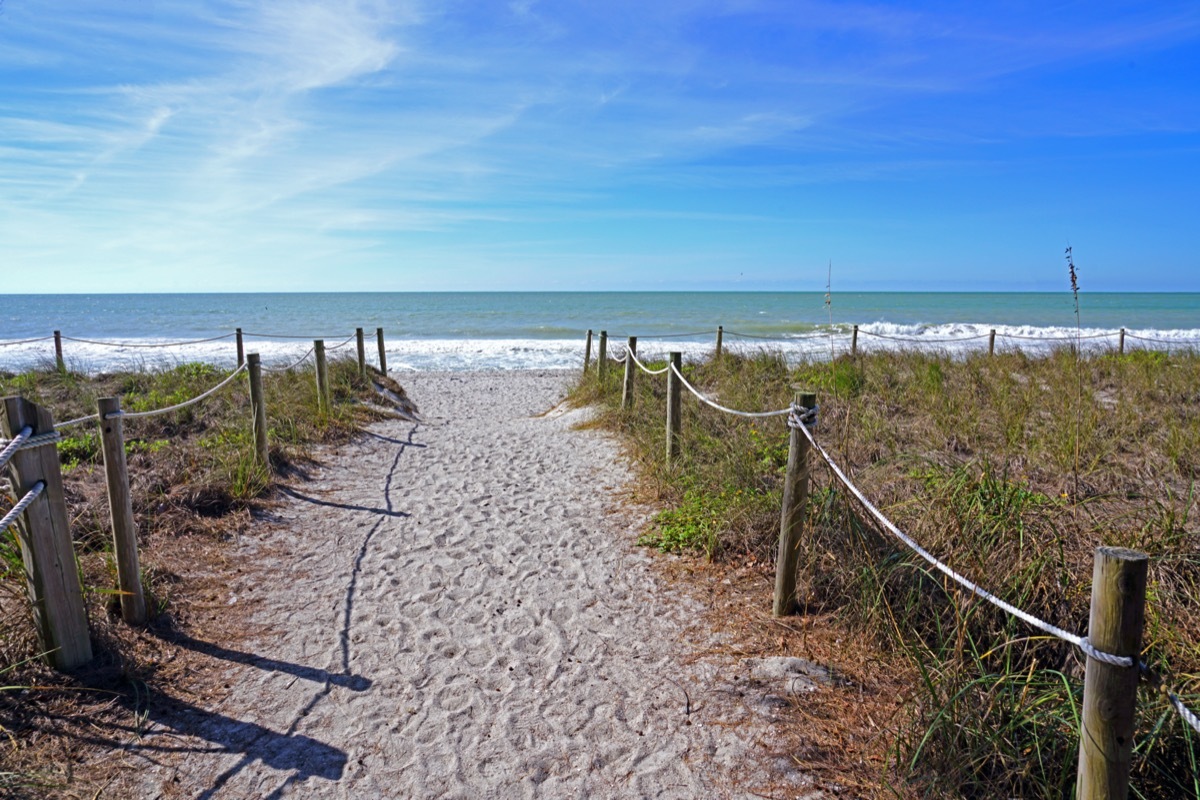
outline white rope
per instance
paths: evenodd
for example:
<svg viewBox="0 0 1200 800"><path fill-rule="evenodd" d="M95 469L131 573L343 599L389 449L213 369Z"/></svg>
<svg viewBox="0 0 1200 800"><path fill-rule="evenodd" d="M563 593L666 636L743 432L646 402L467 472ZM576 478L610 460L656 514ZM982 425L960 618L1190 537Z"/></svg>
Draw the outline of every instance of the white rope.
<svg viewBox="0 0 1200 800"><path fill-rule="evenodd" d="M703 396L695 387L690 384L673 363L669 363L668 367L682 382L689 391L704 403L720 411L745 418L762 418L786 415L792 411L791 407L773 411L759 412L746 412L728 408L720 405Z"/></svg>
<svg viewBox="0 0 1200 800"><path fill-rule="evenodd" d="M926 337L908 337L891 335L874 332L864 329L860 329L859 333L869 336L896 341L902 341L920 343L947 343L976 340L989 337L991 333L985 334L981 334L963 337L942 337L938 338Z"/></svg>
<svg viewBox="0 0 1200 800"><path fill-rule="evenodd" d="M31 426L25 426L14 440L0 440L0 444L5 445L0 453L0 469L4 466L16 452L29 449L55 444L61 440L61 436L57 429L35 435L29 435L32 431Z"/></svg>
<svg viewBox="0 0 1200 800"><path fill-rule="evenodd" d="M356 339L356 334L353 334L345 340L338 344L326 347L326 351L330 351L338 349L350 343L351 341Z"/></svg>
<svg viewBox="0 0 1200 800"><path fill-rule="evenodd" d="M788 337L781 337L763 336L740 333L725 328L724 333L740 338L751 339L765 341L792 342L807 339L825 337L831 335L850 335L844 332L833 332L827 333L818 331L805 334L798 334Z"/></svg>
<svg viewBox="0 0 1200 800"><path fill-rule="evenodd" d="M99 420L99 414L93 414L55 424L56 429L62 429L86 422Z"/></svg>
<svg viewBox="0 0 1200 800"><path fill-rule="evenodd" d="M637 358L636 354L629 351L626 345L626 350L637 366L644 372L651 375L657 375L666 373L670 367L668 366L658 370L652 370L648 368Z"/></svg>
<svg viewBox="0 0 1200 800"><path fill-rule="evenodd" d="M307 360L312 355L315 350L315 346L307 351L300 359L286 366L263 366L262 369L269 372L280 372L293 369Z"/></svg>
<svg viewBox="0 0 1200 800"><path fill-rule="evenodd" d="M111 342L65 336L61 336L62 340L110 347L141 348L157 348L179 346L211 342L229 338L235 336L235 332L203 339L167 342L153 343Z"/></svg>
<svg viewBox="0 0 1200 800"><path fill-rule="evenodd" d="M1200 339L1194 338L1159 338L1142 336L1126 331L1125 337L1148 342L1167 344L1187 344L1200 342Z"/></svg>
<svg viewBox="0 0 1200 800"><path fill-rule="evenodd" d="M22 445L30 439L32 432L32 427L26 425L15 435L13 439L7 441L0 453L0 468L1 470L18 450L22 449Z"/></svg>
<svg viewBox="0 0 1200 800"><path fill-rule="evenodd" d="M1036 336L997 332L997 338L1008 338L1039 341L1061 341L1065 342L1074 341L1078 339L1091 339L1112 337L1118 335L1116 332L1085 335L1055 336Z"/></svg>
<svg viewBox="0 0 1200 800"><path fill-rule="evenodd" d="M1081 649L1087 656L1115 666L1126 667L1134 666L1134 659L1128 656L1118 656L1095 649L1086 638L1078 636L1042 620L1006 602L985 590L940 561L911 538L905 534L877 509L848 478L813 436L806 426L801 425L800 429L826 462L841 482L856 498L877 522L938 570L975 594L1034 627L1072 644Z"/></svg>
<svg viewBox="0 0 1200 800"><path fill-rule="evenodd" d="M1177 695L1171 692L1167 692L1168 700L1182 718L1198 733L1200 733L1200 717L1185 705L1183 703Z"/></svg>
<svg viewBox="0 0 1200 800"><path fill-rule="evenodd" d="M5 347L40 342L49 340L53 338L52 336L45 336L43 337L33 338L21 340L16 340L0 341L0 347Z"/></svg>
<svg viewBox="0 0 1200 800"><path fill-rule="evenodd" d="M236 377L248 368L244 364L235 370L225 379L218 384L202 394L183 402L167 407L148 411L138 412L116 411L105 415L105 419L110 419L118 417L131 418L147 417L164 414L185 408L200 402L218 391L233 381Z"/></svg>
<svg viewBox="0 0 1200 800"><path fill-rule="evenodd" d="M0 521L0 532L5 531L14 524L20 515L42 492L45 488L46 484L42 481L37 481L31 489Z"/></svg>

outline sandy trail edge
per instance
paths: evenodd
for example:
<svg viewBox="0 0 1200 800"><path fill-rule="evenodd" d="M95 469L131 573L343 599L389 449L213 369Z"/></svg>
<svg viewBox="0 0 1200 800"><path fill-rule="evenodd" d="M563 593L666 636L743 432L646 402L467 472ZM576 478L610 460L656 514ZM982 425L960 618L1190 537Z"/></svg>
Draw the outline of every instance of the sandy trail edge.
<svg viewBox="0 0 1200 800"><path fill-rule="evenodd" d="M239 543L242 570L225 603L240 607L259 632L244 652L197 640L193 647L219 662L231 691L216 708L175 703L152 713L141 738L102 759L118 776L107 796L228 798L515 797L751 797L745 787L769 780L754 742L764 736L771 716L734 699L728 681L735 662L692 657L714 644L695 622L703 609L664 586L632 543L649 513L627 501L628 472L610 436L572 429L588 412L555 410L567 378L556 372L405 374L404 385L421 409L423 423L389 422L325 458L327 466L314 481L294 484L276 520ZM805 781L791 777L801 797Z"/></svg>

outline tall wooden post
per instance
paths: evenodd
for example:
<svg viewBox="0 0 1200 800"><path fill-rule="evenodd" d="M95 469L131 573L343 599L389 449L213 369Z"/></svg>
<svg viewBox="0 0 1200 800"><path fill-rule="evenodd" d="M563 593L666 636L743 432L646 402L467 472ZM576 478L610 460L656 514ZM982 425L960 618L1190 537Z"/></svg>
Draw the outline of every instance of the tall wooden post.
<svg viewBox="0 0 1200 800"><path fill-rule="evenodd" d="M379 367L381 374L386 376L387 372L386 356L385 349L384 332L382 327L378 327L376 332L379 360Z"/></svg>
<svg viewBox="0 0 1200 800"><path fill-rule="evenodd" d="M61 330L53 331L56 360L56 369L60 372L65 372L65 363L63 353Z"/></svg>
<svg viewBox="0 0 1200 800"><path fill-rule="evenodd" d="M137 539L128 474L119 397L97 399L100 432L108 495L122 619L129 625L143 625L147 619L147 610L140 573Z"/></svg>
<svg viewBox="0 0 1200 800"><path fill-rule="evenodd" d="M723 325L718 325L715 350L715 359L721 359L723 348Z"/></svg>
<svg viewBox="0 0 1200 800"><path fill-rule="evenodd" d="M51 445L16 451L9 463L12 488L17 498L22 498L41 481L45 488L26 510L16 525L27 578L28 592L40 645L49 663L58 670L67 671L86 664L92 657L88 626L66 509L57 449ZM29 425L34 435L53 432L54 428L51 412L19 397L5 397L2 402L4 415L0 419L0 433L10 439Z"/></svg>
<svg viewBox="0 0 1200 800"><path fill-rule="evenodd" d="M323 340L314 340L314 349L316 372L316 379L319 410L325 413L329 412L331 408L325 348Z"/></svg>
<svg viewBox="0 0 1200 800"><path fill-rule="evenodd" d="M624 375L621 408L626 410L632 406L633 399L634 381L637 368L634 362L634 356L636 355L637 337L629 336L627 343L627 351L624 366Z"/></svg>
<svg viewBox="0 0 1200 800"><path fill-rule="evenodd" d="M1111 665L1089 656L1086 664L1076 800L1123 800L1127 797L1133 744L1135 707L1139 674L1138 663L1143 629L1148 560L1146 554L1122 548L1099 547L1095 554L1088 640L1098 651L1133 658L1133 666L1125 667Z"/></svg>
<svg viewBox="0 0 1200 800"><path fill-rule="evenodd" d="M668 466L680 455L680 438L682 426L681 413L681 393L682 385L674 370L681 370L681 352L669 352L669 363L675 369L668 369L667 413L666 418L666 455Z"/></svg>
<svg viewBox="0 0 1200 800"><path fill-rule="evenodd" d="M365 352L364 329L360 327L356 329L356 338L359 372L360 376L365 376L366 372Z"/></svg>
<svg viewBox="0 0 1200 800"><path fill-rule="evenodd" d="M237 328L235 332L236 343L237 363L238 367L240 367L245 363L244 342L242 328Z"/></svg>
<svg viewBox="0 0 1200 800"><path fill-rule="evenodd" d="M269 450L266 412L260 358L259 353L250 353L247 357L252 418L252 428L254 437L256 460L260 467L269 468Z"/></svg>
<svg viewBox="0 0 1200 800"><path fill-rule="evenodd" d="M788 458L783 493L773 609L774 616L784 616L792 613L797 606L796 589L796 574L798 566L800 542L809 494L810 472L809 456L811 445L802 431L792 428L790 432ZM794 403L808 410L816 406L816 394L803 392L794 395Z"/></svg>
<svg viewBox="0 0 1200 800"><path fill-rule="evenodd" d="M592 348L593 331L589 329L586 335L585 354L583 371L585 375L590 367Z"/></svg>
<svg viewBox="0 0 1200 800"><path fill-rule="evenodd" d="M1119 335L1119 354L1124 356L1125 349L1125 345L1126 329L1121 327Z"/></svg>
<svg viewBox="0 0 1200 800"><path fill-rule="evenodd" d="M851 357L857 357L857 347L858 341L859 327L856 323L853 327L851 347Z"/></svg>
<svg viewBox="0 0 1200 800"><path fill-rule="evenodd" d="M607 368L607 331L601 330L599 336L597 360L598 372L598 377L602 387L606 378Z"/></svg>
<svg viewBox="0 0 1200 800"><path fill-rule="evenodd" d="M991 329L989 337L989 356L994 356L995 344L996 333L995 329Z"/></svg>

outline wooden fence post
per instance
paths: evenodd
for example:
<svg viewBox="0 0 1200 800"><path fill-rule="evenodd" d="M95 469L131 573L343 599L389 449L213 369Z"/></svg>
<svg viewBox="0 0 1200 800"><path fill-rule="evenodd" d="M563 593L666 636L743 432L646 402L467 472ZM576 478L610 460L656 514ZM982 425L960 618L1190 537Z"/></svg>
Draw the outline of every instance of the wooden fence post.
<svg viewBox="0 0 1200 800"><path fill-rule="evenodd" d="M250 353L247 357L252 418L252 429L254 437L256 461L262 467L269 468L269 450L266 412L261 369L260 357L259 353Z"/></svg>
<svg viewBox="0 0 1200 800"><path fill-rule="evenodd" d="M1143 628L1148 559L1145 554L1124 548L1098 547L1095 554L1088 640L1095 649L1115 655L1132 657L1135 665L1127 667L1115 666L1090 657L1086 663L1076 795L1077 800L1122 800L1127 796L1132 754L1136 697L1139 675L1138 663Z"/></svg>
<svg viewBox="0 0 1200 800"><path fill-rule="evenodd" d="M996 333L995 329L991 329L989 337L989 356L994 356L995 344Z"/></svg>
<svg viewBox="0 0 1200 800"><path fill-rule="evenodd" d="M16 496L21 499L40 481L46 486L16 524L28 583L28 593L41 647L51 665L61 671L71 670L92 660L92 652L86 615L64 499L60 467L56 447L50 445L17 451L9 463L12 487ZM34 435L53 432L54 426L50 412L20 397L5 397L3 401L3 416L0 420L0 433L11 439L26 426L31 427Z"/></svg>
<svg viewBox="0 0 1200 800"><path fill-rule="evenodd" d="M852 338L851 356L856 358L857 354L858 337L859 331L859 327L856 323L853 327Z"/></svg>
<svg viewBox="0 0 1200 800"><path fill-rule="evenodd" d="M1124 355L1125 349L1125 345L1126 329L1121 327L1119 335L1119 355Z"/></svg>
<svg viewBox="0 0 1200 800"><path fill-rule="evenodd" d="M602 388L603 386L607 372L607 332L602 330L599 335L598 352L597 356L598 376Z"/></svg>
<svg viewBox="0 0 1200 800"><path fill-rule="evenodd" d="M141 580L136 529L134 521L119 397L97 399L103 457L108 495L122 619L129 625L144 625L147 619L147 609Z"/></svg>
<svg viewBox="0 0 1200 800"><path fill-rule="evenodd" d="M666 418L666 454L668 466L678 457L680 452L681 418L681 393L682 385L674 370L668 369L667 413ZM669 364L681 371L681 352L669 352Z"/></svg>
<svg viewBox="0 0 1200 800"><path fill-rule="evenodd" d="M360 327L356 329L356 338L359 372L360 376L365 376L366 372L365 354L364 329Z"/></svg>
<svg viewBox="0 0 1200 800"><path fill-rule="evenodd" d="M634 381L637 368L632 357L636 356L637 337L629 336L627 343L627 350L624 367L624 375L621 408L626 410L632 406L633 400Z"/></svg>
<svg viewBox="0 0 1200 800"><path fill-rule="evenodd" d="M723 348L723 325L718 325L715 350L715 359L721 359Z"/></svg>
<svg viewBox="0 0 1200 800"><path fill-rule="evenodd" d="M585 355L583 371L586 374L590 366L592 347L593 332L590 328L586 333Z"/></svg>
<svg viewBox="0 0 1200 800"><path fill-rule="evenodd" d="M809 456L811 445L802 431L790 428L789 447L781 510L781 521L777 557L773 615L780 616L791 614L797 606L796 589L796 575L799 557L800 542L809 494L810 472ZM815 393L802 392L794 395L794 404L809 410L817 405Z"/></svg>
<svg viewBox="0 0 1200 800"><path fill-rule="evenodd" d="M384 331L382 327L377 327L376 332L379 360L379 368L382 375L387 376L387 370L384 336Z"/></svg>
<svg viewBox="0 0 1200 800"><path fill-rule="evenodd" d="M236 341L237 363L238 367L241 367L245 362L243 332L241 328L236 328Z"/></svg>
<svg viewBox="0 0 1200 800"><path fill-rule="evenodd" d="M65 363L63 355L63 351L61 331L55 329L54 334L54 340L56 359L56 369L60 372L66 372Z"/></svg>
<svg viewBox="0 0 1200 800"><path fill-rule="evenodd" d="M314 347L318 401L318 409L327 414L330 410L330 399L325 348L323 340L314 340Z"/></svg>

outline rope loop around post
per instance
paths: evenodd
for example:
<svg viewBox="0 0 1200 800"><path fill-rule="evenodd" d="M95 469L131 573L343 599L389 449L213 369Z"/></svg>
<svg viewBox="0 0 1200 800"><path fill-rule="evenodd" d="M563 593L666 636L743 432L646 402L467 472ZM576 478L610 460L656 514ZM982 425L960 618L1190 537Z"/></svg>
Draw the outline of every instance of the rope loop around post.
<svg viewBox="0 0 1200 800"><path fill-rule="evenodd" d="M803 428L811 431L817 423L819 406L815 406L809 408L796 404L792 404L789 409L787 422L789 427L794 429Z"/></svg>

